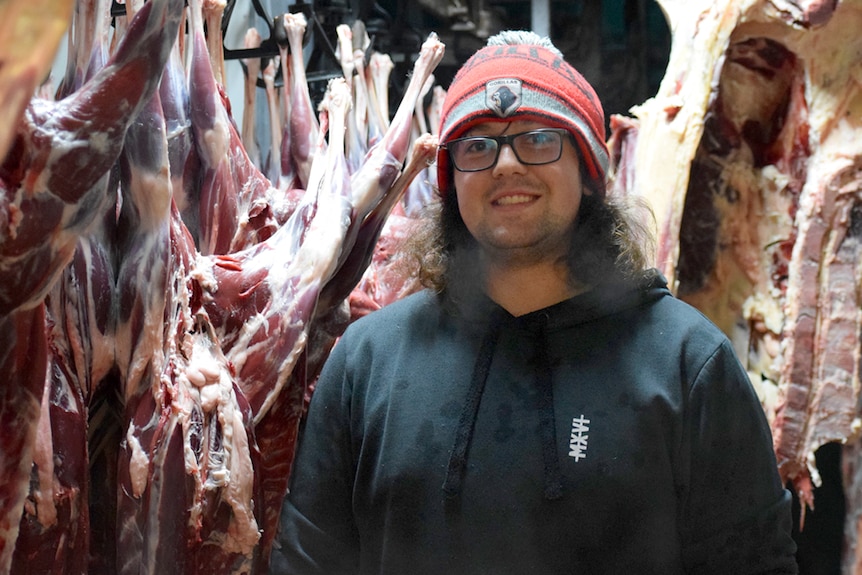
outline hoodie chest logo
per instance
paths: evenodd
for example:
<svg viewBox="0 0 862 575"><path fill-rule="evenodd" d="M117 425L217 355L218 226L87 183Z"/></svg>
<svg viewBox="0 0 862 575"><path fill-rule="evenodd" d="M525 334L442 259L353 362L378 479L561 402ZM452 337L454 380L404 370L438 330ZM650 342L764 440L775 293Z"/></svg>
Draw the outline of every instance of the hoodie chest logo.
<svg viewBox="0 0 862 575"><path fill-rule="evenodd" d="M582 459L586 459L586 453L588 445L588 436L590 420L582 416L573 418L570 438L568 455L578 462Z"/></svg>
<svg viewBox="0 0 862 575"><path fill-rule="evenodd" d="M499 79L490 81L486 85L486 104L488 108L501 118L506 118L516 112L520 106L522 101L522 90L521 81L517 79Z"/></svg>

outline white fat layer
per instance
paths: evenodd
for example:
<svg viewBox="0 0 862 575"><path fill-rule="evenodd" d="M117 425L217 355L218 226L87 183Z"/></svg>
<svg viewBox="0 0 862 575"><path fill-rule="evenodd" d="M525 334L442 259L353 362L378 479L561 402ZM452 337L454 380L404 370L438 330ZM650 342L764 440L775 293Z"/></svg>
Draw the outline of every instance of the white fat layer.
<svg viewBox="0 0 862 575"><path fill-rule="evenodd" d="M163 150L165 158L159 171L155 173L145 170L132 170L130 188L146 195L146 199L135 203L140 212L141 222L141 232L146 233L148 229L155 231L154 236L159 237L158 230L166 225L169 219L172 193L172 188L167 157L167 144L165 141Z"/></svg>
<svg viewBox="0 0 862 575"><path fill-rule="evenodd" d="M228 161L230 145L230 131L227 122L222 113L217 113L213 128L204 132L203 137L204 141L200 149L206 164L212 166L216 166L223 161ZM223 110L222 106L216 102L215 110ZM212 97L219 98L217 93Z"/></svg>
<svg viewBox="0 0 862 575"><path fill-rule="evenodd" d="M148 480L148 471L150 460L146 451L144 450L135 434L134 424L130 424L126 436L127 445L130 453L129 468L129 472L132 491L132 495L136 498L140 498L147 486Z"/></svg>
<svg viewBox="0 0 862 575"><path fill-rule="evenodd" d="M139 332L132 332L130 323L119 325L116 336L116 356L122 359L120 367L125 385L125 393L127 402L139 391L141 385L149 385L142 380L147 373L164 373L166 344L165 309L170 300L173 306L176 302L169 298L170 277L159 252L167 247L169 234L168 222L164 221L159 232L144 235L139 245L127 255L128 261L121 272L122 289L136 289L138 298L143 300L138 306L143 312L143 325ZM153 391L158 398L162 392L160 387Z"/></svg>
<svg viewBox="0 0 862 575"><path fill-rule="evenodd" d="M234 404L233 408L225 410L220 417L225 433L224 438L227 454L227 471L229 479L223 493L223 499L232 507L233 515L224 542L224 548L230 552L250 555L259 541L261 534L253 512L253 483L254 471L251 460L247 433L241 414Z"/></svg>
<svg viewBox="0 0 862 575"><path fill-rule="evenodd" d="M99 323L96 317L98 306L93 299L94 294L91 288L87 295L89 301L86 307L88 318L87 323L91 328L87 335L89 339L90 371L93 386L103 379L113 366L116 359L115 352L115 339L110 328L104 333L97 329ZM92 252L88 249L85 253L87 264L88 275L92 273L93 268L92 261ZM91 276L88 282L92 289L99 280Z"/></svg>
<svg viewBox="0 0 862 575"><path fill-rule="evenodd" d="M216 293L218 289L218 283L214 275L212 259L199 254L195 260L189 275L191 279L197 282L205 292Z"/></svg>
<svg viewBox="0 0 862 575"><path fill-rule="evenodd" d="M151 310L145 316L144 324L137 344L134 348L130 345L118 346L118 352L126 349L134 349L128 354L133 358L128 364L128 370L124 375L126 399L130 400L133 395L138 392L144 375L150 371L160 373L164 364L163 337L164 326L163 321L163 315L157 310ZM117 334L129 336L134 334L123 333L129 330L122 330ZM122 341L119 336L117 341ZM161 396L159 391L157 397Z"/></svg>
<svg viewBox="0 0 862 575"><path fill-rule="evenodd" d="M57 511L54 501L54 465L53 461L54 451L50 415L51 371L49 368L46 376L41 403L40 416L36 436L36 440L33 459L38 471L38 484L31 494L36 504L37 519L44 529L50 527L57 523Z"/></svg>
<svg viewBox="0 0 862 575"><path fill-rule="evenodd" d="M233 514L226 532L213 535L224 549L230 552L251 556L261 536L254 513L253 491L255 472L252 463L247 428L234 389L234 384L228 364L209 325L207 315L200 313L195 320L196 328L186 333L180 346L182 353L174 358L178 365L175 382L178 388L174 399L173 412L183 427L185 467L187 473L195 478L196 492L190 507L190 527L199 528L201 515L204 511L202 504L208 491L218 491L220 500L230 506ZM204 451L198 455L191 444L191 435L197 436ZM221 436L217 441L213 434L221 432Z"/></svg>
<svg viewBox="0 0 862 575"><path fill-rule="evenodd" d="M219 363L219 359L213 352L214 345L207 338L201 337L195 337L190 356L185 370L185 374L189 382L197 387L201 388L219 383L222 375L223 366Z"/></svg>
<svg viewBox="0 0 862 575"><path fill-rule="evenodd" d="M18 229L24 217L24 213L19 206L19 202L8 204L8 220L6 223L8 236L11 241L17 239L18 233ZM20 196L20 191L16 195Z"/></svg>
<svg viewBox="0 0 862 575"><path fill-rule="evenodd" d="M199 390L200 396L200 404L202 409L206 414L214 410L218 407L220 398L220 390L217 386L210 385L203 387Z"/></svg>

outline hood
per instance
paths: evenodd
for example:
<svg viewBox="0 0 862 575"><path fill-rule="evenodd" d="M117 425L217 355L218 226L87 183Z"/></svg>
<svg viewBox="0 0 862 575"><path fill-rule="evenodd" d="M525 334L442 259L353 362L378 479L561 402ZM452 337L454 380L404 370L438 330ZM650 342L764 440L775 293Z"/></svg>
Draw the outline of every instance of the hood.
<svg viewBox="0 0 862 575"><path fill-rule="evenodd" d="M645 270L639 280L604 282L579 295L550 306L518 317L514 317L484 294L475 290L470 294L448 302L448 307L465 325L469 329L485 332L495 323L510 321L528 327L532 323L541 322L550 330L568 327L625 311L672 294L663 275L656 269Z"/></svg>
<svg viewBox="0 0 862 575"><path fill-rule="evenodd" d="M553 395L553 371L547 352L547 333L556 329L568 327L627 310L670 295L665 278L656 270L649 270L636 282L611 282L599 285L579 295L549 307L517 317L511 315L487 297L477 295L456 305L467 329L478 331L481 342L470 380L470 387L456 427L454 442L449 459L443 489L448 498L453 498L459 495L479 407L501 330L507 326L532 332L535 343L535 382L539 399L536 407L539 413L541 447L544 465L544 497L551 501L563 497L562 479L556 446L556 428Z"/></svg>

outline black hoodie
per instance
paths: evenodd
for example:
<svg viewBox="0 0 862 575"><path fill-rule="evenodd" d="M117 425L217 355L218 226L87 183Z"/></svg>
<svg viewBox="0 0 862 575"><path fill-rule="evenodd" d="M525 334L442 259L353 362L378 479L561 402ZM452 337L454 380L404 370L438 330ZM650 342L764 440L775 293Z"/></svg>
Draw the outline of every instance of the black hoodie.
<svg viewBox="0 0 862 575"><path fill-rule="evenodd" d="M606 286L516 319L488 299L456 317L427 291L402 300L353 324L333 351L317 385L302 438L272 560L274 574L555 574L796 573L789 496L778 479L768 424L746 374L726 337L695 309L672 297L658 275L641 286Z"/></svg>

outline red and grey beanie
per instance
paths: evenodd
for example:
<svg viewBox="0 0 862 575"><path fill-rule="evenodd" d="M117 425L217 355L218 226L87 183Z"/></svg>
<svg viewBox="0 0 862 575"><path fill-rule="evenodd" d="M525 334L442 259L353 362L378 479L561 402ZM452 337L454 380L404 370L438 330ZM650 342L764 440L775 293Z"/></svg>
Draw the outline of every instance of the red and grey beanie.
<svg viewBox="0 0 862 575"><path fill-rule="evenodd" d="M565 128L574 135L587 176L603 190L608 164L604 115L600 100L591 85L562 56L547 40L529 32L504 32L488 40L489 44L475 53L459 70L448 89L441 115L440 142L444 143L460 137L475 125L491 121L535 120L551 127ZM441 195L445 196L451 183L450 165L447 151L439 150L437 160L438 182ZM492 45L495 41L510 42L500 45ZM506 35L521 43L513 43Z"/></svg>

